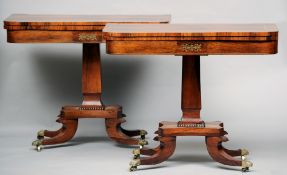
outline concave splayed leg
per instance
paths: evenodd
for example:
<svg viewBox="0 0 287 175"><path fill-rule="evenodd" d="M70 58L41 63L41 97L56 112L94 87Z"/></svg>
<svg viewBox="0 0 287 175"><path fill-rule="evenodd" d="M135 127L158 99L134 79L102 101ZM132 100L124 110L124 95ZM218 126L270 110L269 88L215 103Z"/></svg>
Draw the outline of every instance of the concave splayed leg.
<svg viewBox="0 0 287 175"><path fill-rule="evenodd" d="M229 150L225 148L222 146L222 142L224 142L228 141L227 137L223 136L215 137L207 136L206 139L206 144L208 152L213 159L214 160L225 165L236 166L240 166L242 167L242 171L248 171L250 166L251 168L253 164L250 161L246 160L245 156L248 154L248 151L244 149L233 150ZM240 159L236 158L233 157L240 156L242 157Z"/></svg>
<svg viewBox="0 0 287 175"><path fill-rule="evenodd" d="M176 137L174 136L168 137L164 137L158 136L153 140L160 141L160 145L154 149L144 148L136 150L133 152L134 156L134 158L130 163L130 171L135 171L139 165L153 165L158 164L165 161L173 154L176 147ZM145 157L140 157L140 154L147 155L149 155Z"/></svg>
<svg viewBox="0 0 287 175"><path fill-rule="evenodd" d="M119 143L127 145L138 145L140 140L144 140L145 136L147 133L146 131L142 130L127 130L122 128L121 124L125 122L125 119L122 117L118 117L120 118L113 118L105 119L106 129L106 131L109 137ZM137 138L132 138L132 137L141 135L141 139Z"/></svg>
<svg viewBox="0 0 287 175"><path fill-rule="evenodd" d="M63 124L62 128L57 131L47 131L47 133L51 135L48 135L52 137L48 138L44 138L44 137L37 140L32 143L33 146L36 146L37 151L41 151L43 145L51 145L63 143L68 141L73 138L77 130L78 124L78 119L67 119L59 118L58 121ZM44 130L44 136L45 134L46 130L45 132Z"/></svg>

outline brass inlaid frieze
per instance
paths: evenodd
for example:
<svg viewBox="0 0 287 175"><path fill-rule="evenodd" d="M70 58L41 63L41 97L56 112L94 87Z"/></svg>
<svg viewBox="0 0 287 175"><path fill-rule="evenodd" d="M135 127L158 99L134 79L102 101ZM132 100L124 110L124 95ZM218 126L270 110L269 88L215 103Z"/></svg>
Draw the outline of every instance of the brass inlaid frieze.
<svg viewBox="0 0 287 175"><path fill-rule="evenodd" d="M196 52L200 52L202 49L202 44L200 43L183 43L181 46L184 51L189 52L187 51Z"/></svg>
<svg viewBox="0 0 287 175"><path fill-rule="evenodd" d="M85 33L81 33L78 35L78 39L81 41L96 41L97 39L97 35L95 34Z"/></svg>

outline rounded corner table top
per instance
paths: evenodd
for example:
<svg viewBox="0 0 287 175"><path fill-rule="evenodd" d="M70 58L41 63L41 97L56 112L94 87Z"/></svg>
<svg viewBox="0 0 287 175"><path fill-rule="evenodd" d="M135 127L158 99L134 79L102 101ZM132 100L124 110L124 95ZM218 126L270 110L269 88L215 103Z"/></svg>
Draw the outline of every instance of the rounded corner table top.
<svg viewBox="0 0 287 175"><path fill-rule="evenodd" d="M250 36L270 36L274 34L278 33L278 27L274 24L107 24L103 31L107 37L141 37L172 36L176 37L195 36L193 37L200 36L215 36L236 37L241 36L239 37Z"/></svg>
<svg viewBox="0 0 287 175"><path fill-rule="evenodd" d="M137 23L150 24L155 24L168 23L171 19L171 15L58 15L28 14L13 14L4 20L4 28L7 29L7 41L13 43L100 43L105 42L102 35L102 31L107 23L124 23L133 24Z"/></svg>
<svg viewBox="0 0 287 175"><path fill-rule="evenodd" d="M9 30L11 25L15 27L12 29L16 29L15 25L16 26L27 26L27 29L29 29L28 26L103 26L109 23L152 23L168 23L171 19L171 15L47 15L17 14L13 14L4 20L4 27Z"/></svg>
<svg viewBox="0 0 287 175"><path fill-rule="evenodd" d="M278 30L275 24L148 24L107 24L103 30L103 34L107 44L107 52L110 54L153 54L176 55L224 55L222 54L236 55L273 54L277 53L278 35Z"/></svg>

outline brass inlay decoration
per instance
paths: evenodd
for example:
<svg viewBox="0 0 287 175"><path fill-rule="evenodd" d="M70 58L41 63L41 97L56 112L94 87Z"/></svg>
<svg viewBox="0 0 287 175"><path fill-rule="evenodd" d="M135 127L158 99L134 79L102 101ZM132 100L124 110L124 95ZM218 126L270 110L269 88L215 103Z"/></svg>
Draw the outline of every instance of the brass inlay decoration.
<svg viewBox="0 0 287 175"><path fill-rule="evenodd" d="M82 41L93 41L97 40L97 35L95 34L81 33L79 35L79 40Z"/></svg>
<svg viewBox="0 0 287 175"><path fill-rule="evenodd" d="M79 110L105 110L105 107L103 106L83 106L79 107Z"/></svg>
<svg viewBox="0 0 287 175"><path fill-rule="evenodd" d="M203 123L197 123L199 124L195 123L190 124L186 123L182 123L178 122L177 127L184 127L199 128L204 128L205 126L205 124Z"/></svg>
<svg viewBox="0 0 287 175"><path fill-rule="evenodd" d="M202 44L198 43L186 43L182 44L182 49L187 52L188 51L198 52L201 51L202 47Z"/></svg>

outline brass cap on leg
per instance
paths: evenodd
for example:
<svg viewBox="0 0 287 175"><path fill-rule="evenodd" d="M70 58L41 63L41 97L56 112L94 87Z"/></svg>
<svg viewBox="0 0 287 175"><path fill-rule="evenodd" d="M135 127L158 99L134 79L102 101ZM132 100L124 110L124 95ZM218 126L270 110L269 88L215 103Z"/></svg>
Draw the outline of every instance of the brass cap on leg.
<svg viewBox="0 0 287 175"><path fill-rule="evenodd" d="M148 134L147 131L143 130L140 130L140 135L147 135Z"/></svg>
<svg viewBox="0 0 287 175"><path fill-rule="evenodd" d="M144 140L145 139L140 139L138 143L142 148L144 145L148 145L148 141Z"/></svg>
<svg viewBox="0 0 287 175"><path fill-rule="evenodd" d="M140 155L140 149L135 149L132 151L133 155Z"/></svg>
<svg viewBox="0 0 287 175"><path fill-rule="evenodd" d="M144 140L146 135L147 135L147 131L143 130L140 130L140 136L142 140Z"/></svg>
<svg viewBox="0 0 287 175"><path fill-rule="evenodd" d="M46 131L43 130L41 130L37 132L37 139L42 140L40 139L44 139L44 132Z"/></svg>
<svg viewBox="0 0 287 175"><path fill-rule="evenodd" d="M44 138L44 130L41 130L37 132L37 136L43 136Z"/></svg>
<svg viewBox="0 0 287 175"><path fill-rule="evenodd" d="M245 156L249 155L249 151L246 149L241 149L241 156Z"/></svg>

